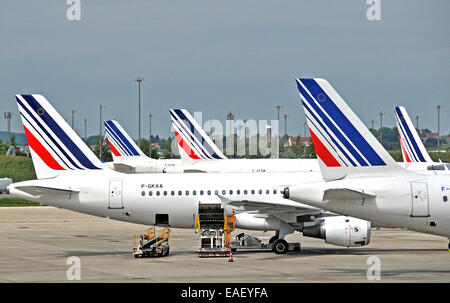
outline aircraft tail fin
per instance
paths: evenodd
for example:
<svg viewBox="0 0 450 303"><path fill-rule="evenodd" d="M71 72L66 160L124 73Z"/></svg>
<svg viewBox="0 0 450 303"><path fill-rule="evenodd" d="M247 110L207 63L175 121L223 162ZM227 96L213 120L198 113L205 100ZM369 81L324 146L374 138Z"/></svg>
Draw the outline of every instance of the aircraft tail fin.
<svg viewBox="0 0 450 303"><path fill-rule="evenodd" d="M71 170L93 170L102 169L103 165L93 152L76 133L47 100L44 96L36 94L31 95L16 95L16 99L32 157L36 173L38 179L54 177L64 171Z"/></svg>
<svg viewBox="0 0 450 303"><path fill-rule="evenodd" d="M400 143L404 162L433 162L427 151L416 130L406 110L403 106L398 106L394 108L399 136Z"/></svg>
<svg viewBox="0 0 450 303"><path fill-rule="evenodd" d="M385 173L390 174L395 171L404 170L394 160L340 96L330 84L325 79L296 79L298 88L315 149L319 160L322 174L325 180L334 180L346 177L355 177L364 174Z"/></svg>
<svg viewBox="0 0 450 303"><path fill-rule="evenodd" d="M110 149L114 160L119 157L137 157L146 156L143 152L134 141L126 132L116 120L105 120L104 123L106 134L110 145Z"/></svg>
<svg viewBox="0 0 450 303"><path fill-rule="evenodd" d="M190 113L185 109L170 109L170 113L174 130L180 153L182 159L227 159L227 158L214 143Z"/></svg>

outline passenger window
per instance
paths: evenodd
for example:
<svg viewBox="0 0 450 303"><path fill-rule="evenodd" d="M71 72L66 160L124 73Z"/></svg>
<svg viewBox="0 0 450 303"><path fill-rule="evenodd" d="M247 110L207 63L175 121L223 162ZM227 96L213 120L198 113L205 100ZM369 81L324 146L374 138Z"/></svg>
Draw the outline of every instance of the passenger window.
<svg viewBox="0 0 450 303"><path fill-rule="evenodd" d="M178 191L178 195L181 196L182 195L182 191Z"/></svg>
<svg viewBox="0 0 450 303"><path fill-rule="evenodd" d="M448 201L448 197L447 196L443 196L443 201L446 202Z"/></svg>
<svg viewBox="0 0 450 303"><path fill-rule="evenodd" d="M160 195L160 191L156 191L156 195L159 196Z"/></svg>
<svg viewBox="0 0 450 303"><path fill-rule="evenodd" d="M269 190L266 190L266 191L267 196L270 192Z"/></svg>
<svg viewBox="0 0 450 303"><path fill-rule="evenodd" d="M185 193L187 195L189 195L189 191L187 189Z"/></svg>
<svg viewBox="0 0 450 303"><path fill-rule="evenodd" d="M208 190L207 193L209 195L211 195L211 190Z"/></svg>
<svg viewBox="0 0 450 303"><path fill-rule="evenodd" d="M143 196L145 196L145 191L142 191L141 194Z"/></svg>
<svg viewBox="0 0 450 303"><path fill-rule="evenodd" d="M273 194L276 194L277 192L277 190L273 190Z"/></svg>
<svg viewBox="0 0 450 303"><path fill-rule="evenodd" d="M237 195L240 195L240 190L237 190Z"/></svg>
<svg viewBox="0 0 450 303"><path fill-rule="evenodd" d="M262 190L258 190L258 194L262 195L260 194L262 194Z"/></svg>
<svg viewBox="0 0 450 303"><path fill-rule="evenodd" d="M204 195L204 191L202 189L200 192L200 195Z"/></svg>
<svg viewBox="0 0 450 303"><path fill-rule="evenodd" d="M215 194L218 195L219 191L218 193L218 190L215 190Z"/></svg>
<svg viewBox="0 0 450 303"><path fill-rule="evenodd" d="M167 191L165 191L163 192L164 196L167 196Z"/></svg>
<svg viewBox="0 0 450 303"><path fill-rule="evenodd" d="M195 194L197 193L195 189L193 192L193 195L197 195Z"/></svg>
<svg viewBox="0 0 450 303"><path fill-rule="evenodd" d="M255 194L255 190L251 190L251 194L254 195Z"/></svg>
<svg viewBox="0 0 450 303"><path fill-rule="evenodd" d="M226 193L226 191L224 190L222 190L222 195L225 195Z"/></svg>
<svg viewBox="0 0 450 303"><path fill-rule="evenodd" d="M244 194L247 195L248 193L248 191L246 190L244 190Z"/></svg>
<svg viewBox="0 0 450 303"><path fill-rule="evenodd" d="M171 195L174 196L175 194L175 192L173 191L171 191Z"/></svg>
<svg viewBox="0 0 450 303"><path fill-rule="evenodd" d="M233 194L233 190L230 190L229 193L231 196Z"/></svg>
<svg viewBox="0 0 450 303"><path fill-rule="evenodd" d="M152 196L153 192L151 191L149 191L149 196Z"/></svg>

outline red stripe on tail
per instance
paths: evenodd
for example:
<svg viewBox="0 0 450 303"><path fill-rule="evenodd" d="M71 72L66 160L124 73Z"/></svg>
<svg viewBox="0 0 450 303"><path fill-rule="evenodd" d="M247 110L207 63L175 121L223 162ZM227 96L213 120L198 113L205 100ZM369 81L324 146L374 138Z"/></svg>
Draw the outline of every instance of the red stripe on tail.
<svg viewBox="0 0 450 303"><path fill-rule="evenodd" d="M403 144L402 138L400 134L400 131L398 131L399 135L399 139L401 146L402 151L405 157L407 162L412 162Z"/></svg>
<svg viewBox="0 0 450 303"><path fill-rule="evenodd" d="M53 157L47 150L34 136L24 125L24 128L29 146L33 149L36 153L49 168L56 170L65 170Z"/></svg>
<svg viewBox="0 0 450 303"><path fill-rule="evenodd" d="M177 142L184 150L189 157L193 159L200 159L190 147L186 144L182 138L176 130L174 130L176 137Z"/></svg>
<svg viewBox="0 0 450 303"><path fill-rule="evenodd" d="M310 128L310 132L317 156L322 160L327 167L338 167L342 166L339 163L318 138Z"/></svg>
<svg viewBox="0 0 450 303"><path fill-rule="evenodd" d="M109 142L111 152L115 155L113 156L117 156L117 157L121 156L121 155L113 145L111 142L111 141L108 140Z"/></svg>

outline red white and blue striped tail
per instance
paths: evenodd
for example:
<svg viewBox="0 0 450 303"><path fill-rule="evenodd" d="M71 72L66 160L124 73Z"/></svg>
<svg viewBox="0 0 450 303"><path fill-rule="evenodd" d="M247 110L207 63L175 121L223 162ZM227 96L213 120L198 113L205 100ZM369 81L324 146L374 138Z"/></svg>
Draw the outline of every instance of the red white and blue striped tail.
<svg viewBox="0 0 450 303"><path fill-rule="evenodd" d="M105 120L104 123L106 135L110 144L110 148L112 155L114 159L118 157L147 157L134 141L126 132L116 120Z"/></svg>
<svg viewBox="0 0 450 303"><path fill-rule="evenodd" d="M298 88L316 152L318 157L322 173L325 180L333 180L365 174L384 173L390 173L403 170L393 159L329 83L323 79L296 79Z"/></svg>
<svg viewBox="0 0 450 303"><path fill-rule="evenodd" d="M63 171L80 170L97 170L102 169L103 165L92 151L42 95L32 94L34 95L16 95L16 99L24 128L29 145L36 173L38 179L55 177Z"/></svg>
<svg viewBox="0 0 450 303"><path fill-rule="evenodd" d="M227 159L227 158L214 143L190 113L184 109L170 109L170 113L172 122L172 126L174 130L181 158L184 159Z"/></svg>
<svg viewBox="0 0 450 303"><path fill-rule="evenodd" d="M406 110L403 106L398 106L394 108L399 136L400 143L404 162L411 163L417 163L421 162L424 163L432 163L433 161L429 155L412 122Z"/></svg>

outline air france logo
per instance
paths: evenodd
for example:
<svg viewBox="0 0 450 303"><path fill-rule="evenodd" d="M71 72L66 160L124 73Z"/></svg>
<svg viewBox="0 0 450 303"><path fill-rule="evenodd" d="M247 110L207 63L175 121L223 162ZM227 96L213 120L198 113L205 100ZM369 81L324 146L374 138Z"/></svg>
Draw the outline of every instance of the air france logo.
<svg viewBox="0 0 450 303"><path fill-rule="evenodd" d="M42 108L38 108L40 109L37 109L37 113L39 116L43 116L45 112L46 111Z"/></svg>
<svg viewBox="0 0 450 303"><path fill-rule="evenodd" d="M324 102L326 99L326 95L323 93L319 93L317 97L317 100L320 102Z"/></svg>
<svg viewBox="0 0 450 303"><path fill-rule="evenodd" d="M161 184L141 184L141 188L150 188L148 189L157 188L163 188L163 185Z"/></svg>
<svg viewBox="0 0 450 303"><path fill-rule="evenodd" d="M354 226L353 229L354 234L355 233L359 233L360 231L360 230L359 226Z"/></svg>

